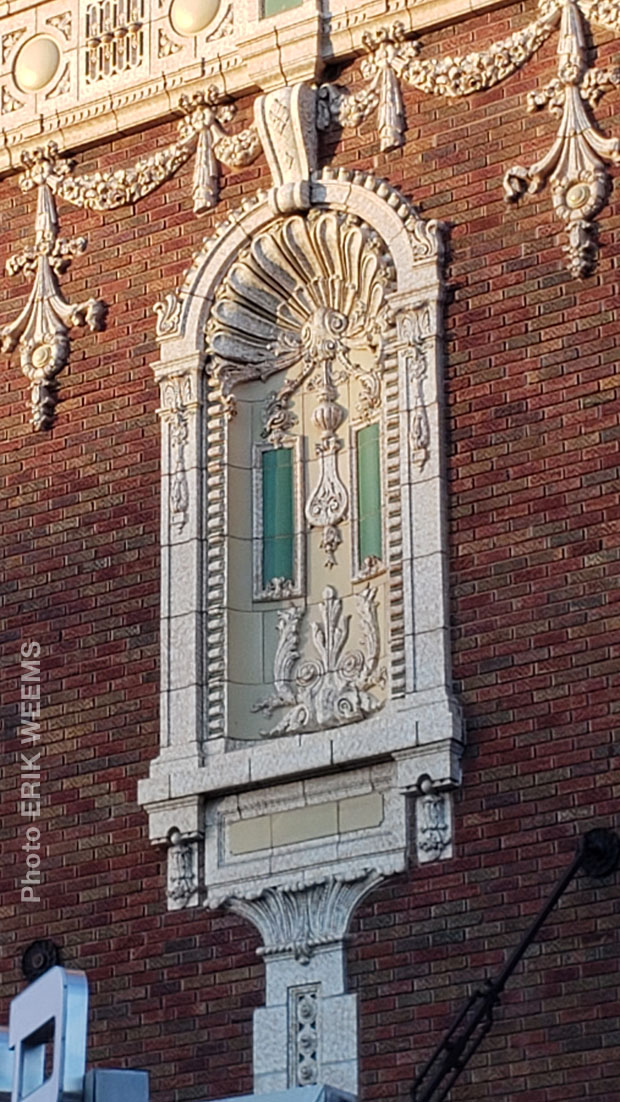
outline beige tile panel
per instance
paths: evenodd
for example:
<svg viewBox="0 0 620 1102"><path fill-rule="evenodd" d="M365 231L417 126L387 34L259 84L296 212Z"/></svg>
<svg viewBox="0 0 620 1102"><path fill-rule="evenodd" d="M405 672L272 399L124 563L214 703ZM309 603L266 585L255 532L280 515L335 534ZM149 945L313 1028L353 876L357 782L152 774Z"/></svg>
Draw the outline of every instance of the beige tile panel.
<svg viewBox="0 0 620 1102"><path fill-rule="evenodd" d="M237 855L253 852L271 847L271 816L261 816L235 822L229 825L228 842L231 853Z"/></svg>
<svg viewBox="0 0 620 1102"><path fill-rule="evenodd" d="M383 820L383 797L380 793L374 792L341 800L338 804L339 832L344 833L377 827Z"/></svg>
<svg viewBox="0 0 620 1102"><path fill-rule="evenodd" d="M291 844L322 837L326 837L337 833L337 802L331 802L279 813L272 816L272 834L274 846Z"/></svg>
<svg viewBox="0 0 620 1102"><path fill-rule="evenodd" d="M240 855L274 847L293 844L378 827L384 819L383 796L377 792L362 795L262 816L258 816L231 823L228 829L228 843L231 854Z"/></svg>

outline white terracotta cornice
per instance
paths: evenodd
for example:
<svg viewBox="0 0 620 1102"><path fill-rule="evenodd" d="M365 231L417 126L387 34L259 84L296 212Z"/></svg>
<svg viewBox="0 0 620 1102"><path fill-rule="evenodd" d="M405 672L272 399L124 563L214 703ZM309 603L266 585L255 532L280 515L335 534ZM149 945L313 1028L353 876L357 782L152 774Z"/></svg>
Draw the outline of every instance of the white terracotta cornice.
<svg viewBox="0 0 620 1102"><path fill-rule="evenodd" d="M404 0L372 0L352 6L344 0L332 0L329 13L320 13L316 2L305 0L301 6L267 19L259 19L259 0L236 0L232 10L225 0L209 29L192 38L181 38L172 31L167 6L158 0L145 0L139 63L133 68L89 82L86 76L86 0L46 0L38 5L18 0L0 5L0 105L3 109L0 136L0 175L19 168L22 153L52 139L63 149L77 150L124 133L130 133L167 118L176 111L179 96L214 83L225 95L235 98L258 89L266 91L286 83L318 79L325 65L364 53L362 36L396 20L404 25L405 33L418 33L462 19L471 14L503 6L495 0L435 0L410 5ZM42 34L56 41L61 57L57 75L43 90L24 93L14 81L15 60L24 43ZM162 40L172 52L162 57ZM58 21L68 16L61 28Z"/></svg>

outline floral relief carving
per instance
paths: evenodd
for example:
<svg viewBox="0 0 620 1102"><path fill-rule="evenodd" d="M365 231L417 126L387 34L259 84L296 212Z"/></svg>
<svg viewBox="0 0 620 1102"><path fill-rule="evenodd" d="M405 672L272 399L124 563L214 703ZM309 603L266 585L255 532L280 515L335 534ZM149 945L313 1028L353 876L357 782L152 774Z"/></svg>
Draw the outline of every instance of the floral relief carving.
<svg viewBox="0 0 620 1102"><path fill-rule="evenodd" d="M252 127L234 136L227 135L221 124L231 120L234 114L234 106L223 102L217 89L210 87L208 91L180 97L179 106L183 116L179 123L179 136L176 142L148 157L142 158L126 169L106 170L80 176L64 177L57 185L57 194L74 205L100 211L113 209L134 203L145 197L170 178L195 154L195 167L192 186L195 212L199 213L215 205L217 201L218 175L218 162L234 165L247 164L257 156L259 149L258 139Z"/></svg>
<svg viewBox="0 0 620 1102"><path fill-rule="evenodd" d="M305 610L297 607L282 610L278 618L279 639L274 661L274 694L255 705L253 710L265 712L269 716L282 707L289 711L276 726L260 734L269 737L299 731L315 730L355 722L372 714L381 707L381 702L370 690L385 683L385 672L379 668L380 644L376 590L368 586L356 598L360 636L359 649L345 651L349 636L352 616L343 614L343 602L332 586L324 589L324 601L320 604L321 620L311 623L311 636L314 655L302 654L300 636Z"/></svg>
<svg viewBox="0 0 620 1102"><path fill-rule="evenodd" d="M406 313L399 318L399 326L402 339L406 342L405 352L406 372L412 394L409 435L412 460L422 471L429 455L430 443L430 426L424 393L424 383L428 370L426 345L432 334L431 316L428 306L422 306L416 310Z"/></svg>
<svg viewBox="0 0 620 1102"><path fill-rule="evenodd" d="M504 184L507 200L518 201L526 192L535 193L550 181L554 207L566 225L569 241L566 249L572 274L577 277L587 276L595 266L597 255L596 232L593 220L605 203L610 188L605 162L620 163L620 139L604 137L589 117L586 104L594 105L606 91L620 83L620 70L608 71L588 70L584 20L579 5L573 0L563 0L558 48L558 76L542 89L528 95L528 108L532 111L547 106L560 120L557 137L550 150L529 169L516 165L506 173Z"/></svg>
<svg viewBox="0 0 620 1102"><path fill-rule="evenodd" d="M335 85L321 85L318 94L318 127L326 130L330 125L355 126L375 111L382 150L402 145L405 125L400 87L402 81L426 93L453 98L471 95L499 84L527 62L559 26L558 75L544 87L528 94L527 106L530 112L545 107L561 119L556 139L548 153L528 169L517 164L506 173L504 181L505 197L514 202L550 183L554 207L567 227L569 267L574 276L584 277L593 270L597 257L595 218L604 205L610 188L606 165L620 163L619 139L604 137L588 113L606 92L620 85L620 69L599 70L590 66L586 44L587 22L598 23L614 31L620 30L620 5L614 0L540 0L538 17L522 29L482 50L461 56L421 59L419 43L408 40L402 23L363 38L369 56L360 67L369 84L354 95Z"/></svg>
<svg viewBox="0 0 620 1102"><path fill-rule="evenodd" d="M418 859L422 862L427 862L448 856L452 840L450 793L435 791L429 777L422 779L420 787L421 792L417 801L417 843Z"/></svg>
<svg viewBox="0 0 620 1102"><path fill-rule="evenodd" d="M232 4L229 4L224 11L222 17L213 29L206 36L205 41L210 42L232 34L234 29L234 17Z"/></svg>
<svg viewBox="0 0 620 1102"><path fill-rule="evenodd" d="M338 392L335 382L334 364L338 357L342 358L341 339L348 326L348 320L344 314L331 309L319 307L301 332L305 357L313 372L318 369L319 378L309 380L318 392L319 400L312 413L312 420L321 433L321 439L316 446L320 472L319 479L306 504L305 513L308 525L322 528L321 548L326 552L326 566L334 566L336 561L335 554L342 538L338 527L348 513L349 497L338 470L338 454L343 445L337 434L346 412L337 402Z"/></svg>
<svg viewBox="0 0 620 1102"><path fill-rule="evenodd" d="M318 396L311 418L322 436L316 445L320 476L305 505L307 523L322 530L321 545L331 566L341 539L339 526L347 514L350 499L338 471L338 456L343 444L337 433L346 413L338 401L338 384L349 376L358 378L361 385L360 412L365 414L378 406L380 395L381 347L388 322L385 293L393 274L381 241L368 227L335 212L314 211L305 219L295 216L256 238L235 264L218 293L207 330L207 343L216 395L229 415L234 412L233 388L240 383L296 368L266 403L263 436L277 447L296 422L289 403L303 385ZM358 348L373 348L377 364L368 370L353 361L350 354Z"/></svg>
<svg viewBox="0 0 620 1102"><path fill-rule="evenodd" d="M185 449L188 439L188 406L192 399L192 386L188 376L172 376L162 382L162 406L160 411L163 421L169 425L169 433L171 457L170 466L170 522L180 531L186 523L189 506L189 491L185 461Z"/></svg>
<svg viewBox="0 0 620 1102"><path fill-rule="evenodd" d="M69 63L64 68L59 80L56 84L45 96L46 100L56 99L60 96L65 95L71 90L71 73Z"/></svg>
<svg viewBox="0 0 620 1102"><path fill-rule="evenodd" d="M69 10L54 16L52 16L46 20L47 24L57 29L67 41L70 39L72 31L72 14Z"/></svg>
<svg viewBox="0 0 620 1102"><path fill-rule="evenodd" d="M57 278L86 247L86 238L79 237L66 240L58 236L58 221L53 191L57 183L71 171L71 164L59 156L55 143L22 155L25 171L20 180L22 191L37 190L37 201L34 245L8 259L7 274L14 275L23 272L34 277L32 289L26 305L16 320L3 328L1 334L3 351L10 352L19 344L22 370L31 383L32 422L35 429L49 428L53 421L57 388L56 377L68 361L69 351L68 333L72 326L88 325L91 330L102 329L106 311L104 304L94 298L78 305L67 302L62 293Z"/></svg>
<svg viewBox="0 0 620 1102"><path fill-rule="evenodd" d="M556 4L544 3L540 5L540 17L507 38L492 44L485 49L460 57L448 56L436 59L422 59L416 55L407 57L400 70L400 76L405 82L431 94L452 97L460 97L490 88L506 79L531 58L551 34L559 19L559 11Z"/></svg>
<svg viewBox="0 0 620 1102"><path fill-rule="evenodd" d="M291 1078L296 1086L309 1086L318 1082L319 1072L318 1052L319 1048L319 1004L320 992L318 984L310 987L289 989L290 1043L290 1052Z"/></svg>
<svg viewBox="0 0 620 1102"><path fill-rule="evenodd" d="M1 52L2 62L5 63L16 46L26 32L26 27L18 28L2 35L1 46Z"/></svg>
<svg viewBox="0 0 620 1102"><path fill-rule="evenodd" d="M154 305L153 309L157 316L156 333L158 337L168 336L177 332L180 319L182 303L176 292L168 292L165 296L164 300L158 302Z"/></svg>
<svg viewBox="0 0 620 1102"><path fill-rule="evenodd" d="M9 114L22 108L25 106L24 102L13 96L6 85L2 85L0 89L0 110L2 114Z"/></svg>
<svg viewBox="0 0 620 1102"><path fill-rule="evenodd" d="M328 84L320 86L318 104L318 125L320 129L328 129L332 121L343 127L356 127L373 112L377 111L377 126L382 150L387 151L403 144L405 127L404 112L399 78L408 61L416 56L419 48L418 43L407 41L404 25L396 22L391 29L381 28L375 32L364 32L361 42L370 55L361 62L361 73L369 82L366 88L357 93L350 93L336 85Z"/></svg>
<svg viewBox="0 0 620 1102"><path fill-rule="evenodd" d="M157 48L157 56L160 58L166 58L175 54L182 50L182 45L173 41L161 27L158 31Z"/></svg>
<svg viewBox="0 0 620 1102"><path fill-rule="evenodd" d="M177 830L170 831L168 854L168 899L169 909L176 910L197 905L200 892L198 867L199 857L199 839L194 835L183 835Z"/></svg>
<svg viewBox="0 0 620 1102"><path fill-rule="evenodd" d="M194 208L198 213L217 203L218 160L236 164L249 163L259 152L258 136L253 128L233 136L227 135L220 124L233 118L234 107L222 103L217 89L209 88L206 92L180 98L179 139L170 146L125 168L75 176L74 162L61 155L55 142L22 156L25 171L19 181L23 191L38 188L34 247L8 260L6 269L12 276L22 271L35 276L31 297L17 320L2 331L3 351L11 351L19 342L23 371L31 381L34 428L48 427L52 424L56 395L56 377L67 362L69 353L68 331L73 325L87 325L93 330L102 328L106 307L94 298L80 306L66 303L56 278L87 245L84 237L66 241L59 237L55 196L77 206L99 211L110 210L137 202L160 186L195 154L193 189ZM158 335L174 332L179 321L180 306L171 303L169 294L163 304L158 304ZM24 106L19 102L9 103L5 85L0 90L0 104L5 112ZM53 94L63 92L67 68ZM182 501L180 476L175 485ZM174 514L181 516L184 509L179 505Z"/></svg>

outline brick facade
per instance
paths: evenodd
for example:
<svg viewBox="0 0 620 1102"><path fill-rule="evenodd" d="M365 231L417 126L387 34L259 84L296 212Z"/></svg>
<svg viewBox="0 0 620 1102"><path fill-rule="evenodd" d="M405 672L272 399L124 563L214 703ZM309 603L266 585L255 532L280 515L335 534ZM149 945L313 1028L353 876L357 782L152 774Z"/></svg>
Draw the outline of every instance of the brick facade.
<svg viewBox="0 0 620 1102"><path fill-rule="evenodd" d="M423 1060L439 1040L473 984L496 972L574 854L577 836L592 826L617 826L620 787L614 720L618 710L618 403L616 361L620 208L617 193L599 216L601 252L597 271L584 281L572 279L565 266L563 229L553 211L548 187L515 208L504 204L501 178L511 163L530 163L550 145L557 124L547 115L525 114L525 93L556 73L553 38L514 76L490 91L452 102L405 88L408 137L402 150L380 154L373 121L323 143L320 162L375 172L448 228L445 379L454 673L468 731L463 787L456 795L454 859L412 869L373 893L354 919L349 955L351 983L360 996L362 1099L405 1097ZM20 953L34 938L51 937L62 947L65 964L87 971L91 990L89 1061L150 1070L153 1101L215 1098L251 1091L251 1011L262 1002L262 970L254 928L220 911L165 912L163 856L149 845L146 816L136 803L136 786L158 747L159 453L153 302L179 283L202 239L242 199L270 182L263 157L251 167L224 173L218 209L198 219L191 210L190 166L135 206L101 216L59 204L62 235L87 235L89 248L60 279L70 302L96 295L109 304L107 329L98 335L74 330L54 429L34 435L28 423L29 398L16 353L5 363L0 386L0 488L2 503L2 644L4 752L0 924L2 932L0 1021L21 984ZM543 1102L617 1098L620 1072L620 905L616 878L599 885L581 876L569 890L506 992L495 1026L450 1098ZM42 888L40 908L19 903L23 823L18 813L19 645L33 637L41 643L43 738ZM463 53L505 36L534 17L529 3L505 7L424 36L425 54ZM32 237L34 201L8 176L0 187L0 263ZM121 166L174 139L174 121L76 155L81 167ZM25 280L3 278L0 282L0 326L11 322L25 301ZM605 134L620 134L620 94L604 98L596 112ZM614 64L611 35L599 32L597 64ZM360 66L355 63L331 75L354 88ZM234 129L248 124L250 98L241 102Z"/></svg>

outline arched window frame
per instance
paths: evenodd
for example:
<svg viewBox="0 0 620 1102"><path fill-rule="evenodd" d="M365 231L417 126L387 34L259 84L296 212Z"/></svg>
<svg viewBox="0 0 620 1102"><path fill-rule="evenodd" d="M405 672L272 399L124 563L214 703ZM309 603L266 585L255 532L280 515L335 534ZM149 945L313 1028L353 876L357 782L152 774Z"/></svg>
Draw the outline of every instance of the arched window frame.
<svg viewBox="0 0 620 1102"><path fill-rule="evenodd" d="M442 382L441 320L443 295L440 231L433 223L425 223L397 192L369 176L324 170L312 179L312 205L346 212L367 222L384 240L398 277L390 298L392 323L385 351L386 365L381 415L384 428L384 554L390 577L391 708L352 727L289 735L242 747L227 740L223 686L226 669L226 416L221 402L209 403L203 336L217 291L238 254L278 218L262 195L230 215L196 258L181 292L159 308L160 361L154 369L162 391L162 648L161 749L148 778L140 784L140 799L149 812L152 841L166 843L173 827L186 839L205 840L205 858L199 864L200 893L221 900L228 884L238 885L246 874L227 846L231 812L216 812L218 802L260 786L278 787L304 777L364 768L377 761L390 761L393 774L387 799L394 812L390 827L375 833L372 867L377 873L405 866L409 842L402 794L428 792L429 778L435 791L447 790L459 783L463 733L460 711L452 693L449 648L444 456L441 412ZM333 846L326 865L336 873L343 861ZM450 824L446 821L441 850L450 853Z"/></svg>

